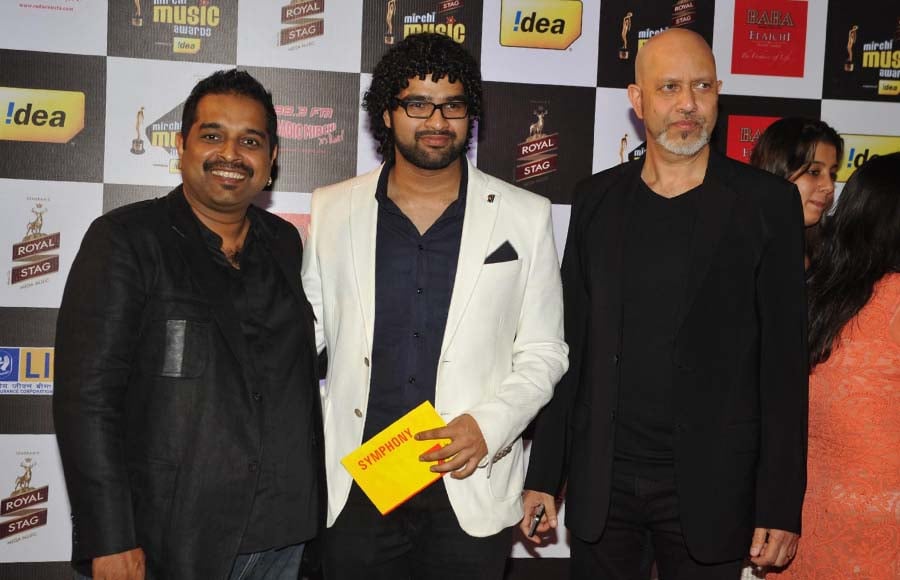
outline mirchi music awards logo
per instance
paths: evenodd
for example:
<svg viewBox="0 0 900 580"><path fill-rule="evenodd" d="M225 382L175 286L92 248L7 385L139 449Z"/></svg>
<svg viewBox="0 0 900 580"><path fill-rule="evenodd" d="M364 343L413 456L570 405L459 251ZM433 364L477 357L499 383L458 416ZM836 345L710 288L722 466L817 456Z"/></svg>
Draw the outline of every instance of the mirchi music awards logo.
<svg viewBox="0 0 900 580"><path fill-rule="evenodd" d="M199 0L193 3L186 0L153 0L151 20L153 24L162 24L169 28L171 35L171 45L172 53L179 54L195 54L201 51L203 39L211 37L220 24L221 18L221 7L215 4L210 0ZM145 24L140 0L134 0L135 13L131 21L132 26L141 27Z"/></svg>
<svg viewBox="0 0 900 580"><path fill-rule="evenodd" d="M449 37L458 43L464 42L466 38L467 27L465 22L460 21L457 11L463 8L463 0L439 0L434 4L433 9L420 12L416 11L402 15L402 39L411 35L426 32L441 34ZM397 11L397 0L386 0L386 7L384 45L392 45L395 41L395 15Z"/></svg>
<svg viewBox="0 0 900 580"><path fill-rule="evenodd" d="M48 212L48 208L44 205L47 200L42 199L28 198L37 203L30 209L34 219L28 220L25 226L25 233L21 241L12 245L12 257L13 265L10 272L9 285L23 284L23 289L38 283L36 279L56 273L59 269L60 232L48 233L43 232L44 224L44 217Z"/></svg>
<svg viewBox="0 0 900 580"><path fill-rule="evenodd" d="M151 147L158 147L164 149L169 157L168 163L159 166L164 166L170 174L180 174L180 160L177 149L176 137L181 130L181 122L184 103L183 102L156 120L146 126L145 133ZM144 151L143 143L137 144L140 139L139 127L143 122L143 106L137 113L136 126L138 138L132 141L131 153L140 154Z"/></svg>
<svg viewBox="0 0 900 580"><path fill-rule="evenodd" d="M893 38L885 38L868 41L863 44L861 54L861 69L876 69L878 76L877 95L894 96L900 95L900 17L897 17L897 29ZM848 59L844 69L849 72L854 71L853 43L856 38L856 31L852 27L848 39Z"/></svg>
<svg viewBox="0 0 900 580"><path fill-rule="evenodd" d="M828 4L828 14L823 85L823 98L896 102L900 96L900 6L895 2L889 7L870 8L852 0L831 0Z"/></svg>
<svg viewBox="0 0 900 580"><path fill-rule="evenodd" d="M237 2L232 0L124 0L110 3L108 13L109 17L107 55L137 58L229 63L234 63L236 50Z"/></svg>
<svg viewBox="0 0 900 580"><path fill-rule="evenodd" d="M516 145L516 157L515 180L518 183L553 173L557 170L558 162L559 133L548 133L546 120L550 113L549 105L545 103L537 103L532 113L536 120L529 125L526 140Z"/></svg>
<svg viewBox="0 0 900 580"><path fill-rule="evenodd" d="M22 470L15 479L13 488L8 497L4 497L0 502L0 541L14 536L14 541L20 541L34 536L34 530L47 524L48 509L44 504L48 503L49 493L49 485L40 486L34 480L34 471L39 464L35 459L36 454L24 454L19 466Z"/></svg>

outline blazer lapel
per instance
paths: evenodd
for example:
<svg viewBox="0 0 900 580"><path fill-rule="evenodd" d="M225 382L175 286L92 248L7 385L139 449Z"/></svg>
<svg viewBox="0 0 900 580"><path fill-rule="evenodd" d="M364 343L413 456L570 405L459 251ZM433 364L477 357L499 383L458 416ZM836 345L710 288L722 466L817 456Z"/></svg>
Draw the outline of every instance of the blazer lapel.
<svg viewBox="0 0 900 580"><path fill-rule="evenodd" d="M216 267L201 236L194 218L179 186L176 190L169 195L169 212L172 228L176 234L176 245L187 265L194 284L200 289L200 295L206 297L211 302L211 314L236 358L240 361L245 370L249 368L246 340L238 322L237 314L231 301L227 299L222 289L228 286L222 269Z"/></svg>
<svg viewBox="0 0 900 580"><path fill-rule="evenodd" d="M502 198L498 191L488 191L486 178L469 163L465 213L456 273L441 350L442 357L451 343L474 290L484 262Z"/></svg>
<svg viewBox="0 0 900 580"><path fill-rule="evenodd" d="M727 169L719 155L711 151L706 176L698 196L696 220L690 244L688 276L682 303L677 318L676 328L680 327L692 304L695 296L709 268L722 236L729 221L736 198L736 194L723 174Z"/></svg>
<svg viewBox="0 0 900 580"><path fill-rule="evenodd" d="M378 205L375 192L381 171L375 170L354 186L350 196L350 207L349 216L352 260L356 281L359 304L360 304L367 342L367 351L371 353L374 331L375 301L375 266Z"/></svg>

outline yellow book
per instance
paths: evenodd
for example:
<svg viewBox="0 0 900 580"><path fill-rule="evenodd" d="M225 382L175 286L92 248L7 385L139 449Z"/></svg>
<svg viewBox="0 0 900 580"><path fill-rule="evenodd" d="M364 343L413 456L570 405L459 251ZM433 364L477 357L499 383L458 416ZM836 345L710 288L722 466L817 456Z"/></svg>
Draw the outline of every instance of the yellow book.
<svg viewBox="0 0 900 580"><path fill-rule="evenodd" d="M438 462L425 463L419 460L420 455L450 443L449 439L418 441L413 437L417 432L445 426L445 423L429 401L425 401L343 458L341 462L383 516L441 477L441 473L431 472L429 468Z"/></svg>

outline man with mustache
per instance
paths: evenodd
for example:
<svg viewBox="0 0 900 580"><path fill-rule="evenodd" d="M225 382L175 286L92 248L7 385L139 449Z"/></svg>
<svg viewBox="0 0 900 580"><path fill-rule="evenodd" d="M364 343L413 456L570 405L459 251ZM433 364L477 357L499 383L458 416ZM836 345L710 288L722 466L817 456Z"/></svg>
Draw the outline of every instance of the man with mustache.
<svg viewBox="0 0 900 580"><path fill-rule="evenodd" d="M121 207L97 219L86 234L67 281L57 325L54 416L73 518L73 563L79 572L103 580L255 578L270 580L297 580L304 542L317 534L324 507L321 421L312 312L300 282L301 242L295 227L250 203L271 181L271 171L277 155L277 121L271 94L246 71L220 71L199 82L185 103L178 143L183 183L166 197Z"/></svg>
<svg viewBox="0 0 900 580"><path fill-rule="evenodd" d="M562 333L562 295L548 200L504 183L477 170L464 156L474 123L481 111L481 79L475 60L459 45L443 35L423 33L410 36L391 49L376 67L363 103L385 164L369 173L313 193L310 236L304 254L303 281L316 315L318 347L327 347L329 365L323 395L328 502L327 530L323 533L323 566L328 580L426 578L501 579L512 542L512 528L522 517L521 488L524 472L521 432L551 396L553 387L568 365ZM425 400L432 402L448 426L419 433L417 439L451 439L447 447L421 455L423 461L445 460L429 469L449 475L431 485L383 517L339 462L346 455Z"/></svg>
<svg viewBox="0 0 900 580"><path fill-rule="evenodd" d="M628 97L646 129L646 156L588 178L577 186L563 264L566 339L571 349L571 366L536 425L525 491L524 530L541 504L547 509L533 540L557 525L555 497L566 483L566 525L572 533L572 578L648 579L655 559L661 580L738 579L744 557L761 566L788 564L797 548L805 481L807 403L806 340L802 214L799 194L792 184L712 152L708 143L716 119L719 88L712 51L701 36L685 29L669 29L647 42L637 53L635 83L628 87Z"/></svg>

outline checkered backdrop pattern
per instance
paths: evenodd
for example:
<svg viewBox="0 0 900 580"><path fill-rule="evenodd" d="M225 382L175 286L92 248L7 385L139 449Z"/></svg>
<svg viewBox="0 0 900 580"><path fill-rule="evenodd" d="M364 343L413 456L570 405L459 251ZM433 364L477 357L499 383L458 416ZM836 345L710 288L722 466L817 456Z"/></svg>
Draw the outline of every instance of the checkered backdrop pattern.
<svg viewBox="0 0 900 580"><path fill-rule="evenodd" d="M642 156L643 127L628 106L625 88L632 79L635 55L646 40L670 26L685 26L702 34L713 47L723 88L714 146L732 157L746 160L760 131L782 115L821 117L843 134L847 144L838 184L867 159L900 148L900 5L849 1L763 0L330 0L10 0L0 4L0 266L0 503L0 574L5 578L69 577L62 562L69 558L69 515L50 414L55 319L65 279L86 227L101 213L130 202L160 196L181 181L175 145L184 99L197 81L215 70L237 66L249 70L273 92L278 114L281 146L275 187L256 201L306 231L311 190L373 168L380 163L359 105L375 64L387 49L410 34L429 30L447 35L466 46L481 61L486 110L469 155L482 170L552 199L557 246L562 253L573 183L590 174ZM537 552L516 543L511 576L557 575L569 549L565 537ZM26 474L30 480L27 497L13 493Z"/></svg>

